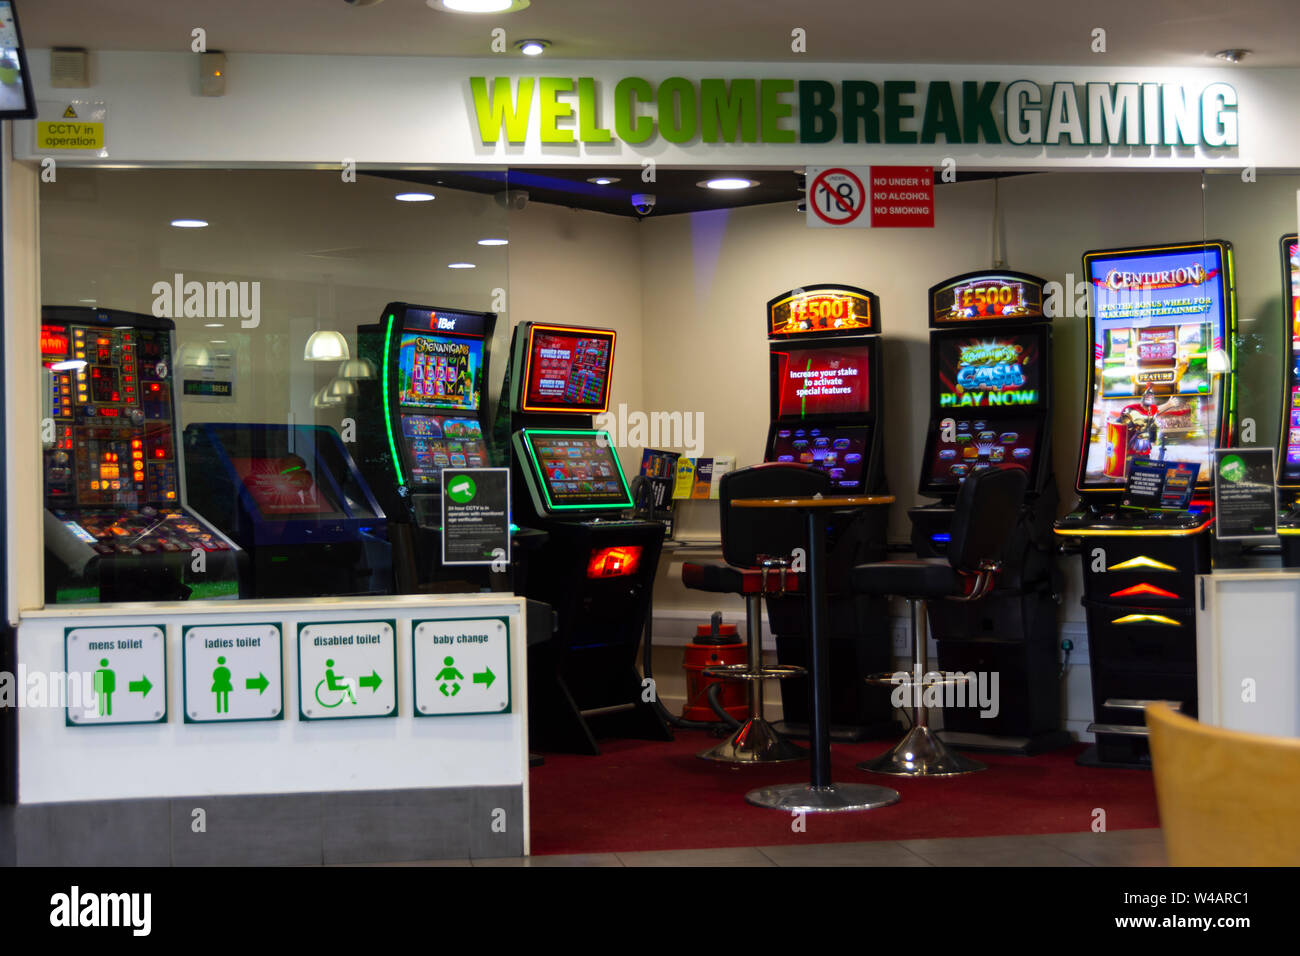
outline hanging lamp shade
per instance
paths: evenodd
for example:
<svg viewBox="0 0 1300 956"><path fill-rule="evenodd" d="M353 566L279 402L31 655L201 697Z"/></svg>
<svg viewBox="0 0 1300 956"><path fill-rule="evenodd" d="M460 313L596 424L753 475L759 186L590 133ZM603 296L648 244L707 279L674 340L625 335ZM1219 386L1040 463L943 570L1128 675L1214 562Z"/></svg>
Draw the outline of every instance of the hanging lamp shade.
<svg viewBox="0 0 1300 956"><path fill-rule="evenodd" d="M325 390L327 395L341 400L347 398L355 396L359 390L357 386L353 380L339 377L336 377L327 385Z"/></svg>
<svg viewBox="0 0 1300 956"><path fill-rule="evenodd" d="M314 395L312 403L314 408L325 408L343 404L343 398L329 394L329 386L325 386Z"/></svg>
<svg viewBox="0 0 1300 956"><path fill-rule="evenodd" d="M339 332L332 330L317 330L309 338L304 349L304 359L310 361L333 361L348 360L350 356L349 346L345 337Z"/></svg>
<svg viewBox="0 0 1300 956"><path fill-rule="evenodd" d="M344 360L339 366L338 377L343 379L358 380L368 380L376 377L376 369L374 363L365 358Z"/></svg>

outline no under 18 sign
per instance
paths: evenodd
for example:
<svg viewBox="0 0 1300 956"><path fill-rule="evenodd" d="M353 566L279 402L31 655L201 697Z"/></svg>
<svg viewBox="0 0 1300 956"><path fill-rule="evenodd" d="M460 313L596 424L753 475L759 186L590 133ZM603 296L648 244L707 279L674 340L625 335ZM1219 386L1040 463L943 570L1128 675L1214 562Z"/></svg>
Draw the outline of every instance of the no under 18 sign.
<svg viewBox="0 0 1300 956"><path fill-rule="evenodd" d="M811 167L806 170L807 194L807 225L813 227L890 228L932 228L934 224L934 196L933 169L921 166L879 166L875 167Z"/></svg>

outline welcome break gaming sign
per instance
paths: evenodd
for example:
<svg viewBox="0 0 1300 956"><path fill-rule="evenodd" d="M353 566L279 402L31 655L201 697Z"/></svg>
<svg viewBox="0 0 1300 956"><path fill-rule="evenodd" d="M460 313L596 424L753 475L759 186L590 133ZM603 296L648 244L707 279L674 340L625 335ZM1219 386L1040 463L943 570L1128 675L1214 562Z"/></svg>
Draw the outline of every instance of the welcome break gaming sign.
<svg viewBox="0 0 1300 956"><path fill-rule="evenodd" d="M669 143L788 144L1005 144L1013 146L1138 146L1232 148L1239 145L1238 94L1232 85L1216 81L1197 86L1159 82L1055 82L1047 86L1031 80L993 81L840 80L764 78L710 79L667 78L657 84L636 76L615 81L610 99L594 77L470 76L469 84L479 140L485 145L527 143L533 112L538 113L537 134L542 144L652 144L657 138Z"/></svg>

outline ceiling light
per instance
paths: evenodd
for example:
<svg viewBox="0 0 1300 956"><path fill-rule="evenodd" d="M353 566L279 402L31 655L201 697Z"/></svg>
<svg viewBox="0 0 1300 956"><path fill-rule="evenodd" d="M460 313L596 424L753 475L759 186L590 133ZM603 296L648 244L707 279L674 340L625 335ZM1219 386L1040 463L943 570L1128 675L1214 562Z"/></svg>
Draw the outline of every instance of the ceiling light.
<svg viewBox="0 0 1300 956"><path fill-rule="evenodd" d="M1215 57L1234 64L1240 62L1250 55L1250 51L1243 49L1226 49L1218 52L1214 54Z"/></svg>
<svg viewBox="0 0 1300 956"><path fill-rule="evenodd" d="M358 392L358 388L354 381L349 379L337 377L328 384L326 394L329 396L340 398L346 398L355 396Z"/></svg>
<svg viewBox="0 0 1300 956"><path fill-rule="evenodd" d="M329 386L327 385L316 392L313 398L313 407L322 408L344 404L344 400L342 397L329 394Z"/></svg>
<svg viewBox="0 0 1300 956"><path fill-rule="evenodd" d="M526 8L531 0L426 0L427 5L434 9L457 13L477 14L513 12Z"/></svg>
<svg viewBox="0 0 1300 956"><path fill-rule="evenodd" d="M759 184L757 180L735 177L720 177L696 183L698 186L716 190L737 190L750 188Z"/></svg>
<svg viewBox="0 0 1300 956"><path fill-rule="evenodd" d="M340 332L332 330L316 330L309 338L304 349L304 359L308 361L340 361L350 358L350 353L347 341Z"/></svg>
<svg viewBox="0 0 1300 956"><path fill-rule="evenodd" d="M453 269L472 269L476 268L476 264L465 262L456 262L448 264L448 268Z"/></svg>
<svg viewBox="0 0 1300 956"><path fill-rule="evenodd" d="M588 177L587 182L599 185L609 185L620 181L620 177L608 176Z"/></svg>
<svg viewBox="0 0 1300 956"><path fill-rule="evenodd" d="M405 192L394 195L395 200L403 202L426 202L434 200L435 196L433 194L425 192Z"/></svg>
<svg viewBox="0 0 1300 956"><path fill-rule="evenodd" d="M515 45L523 55L532 57L541 55L551 44L550 41L539 39L530 39L517 42Z"/></svg>
<svg viewBox="0 0 1300 956"><path fill-rule="evenodd" d="M224 328L224 323L216 322L214 323L205 323L205 327L210 328Z"/></svg>
<svg viewBox="0 0 1300 956"><path fill-rule="evenodd" d="M84 298L77 300L81 303L94 304L98 301L93 298Z"/></svg>
<svg viewBox="0 0 1300 956"><path fill-rule="evenodd" d="M358 358L345 361L340 364L337 377L342 379L361 380L372 379L376 377L376 368L373 362L366 358Z"/></svg>
<svg viewBox="0 0 1300 956"><path fill-rule="evenodd" d="M177 228L203 228L208 226L209 224L206 220L198 219L179 218L171 221L170 225Z"/></svg>
<svg viewBox="0 0 1300 956"><path fill-rule="evenodd" d="M477 244L481 246L503 246L508 244L508 240L501 238L485 238L477 241Z"/></svg>

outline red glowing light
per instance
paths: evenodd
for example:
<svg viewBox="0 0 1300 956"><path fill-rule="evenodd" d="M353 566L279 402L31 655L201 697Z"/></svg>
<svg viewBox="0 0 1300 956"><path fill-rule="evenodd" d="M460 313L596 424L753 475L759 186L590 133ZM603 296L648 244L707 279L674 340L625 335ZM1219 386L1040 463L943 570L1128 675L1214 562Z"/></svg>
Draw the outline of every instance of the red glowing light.
<svg viewBox="0 0 1300 956"><path fill-rule="evenodd" d="M1178 599L1179 595L1174 592L1146 583L1141 583L1133 586L1112 592L1111 597L1124 597L1151 596L1172 599Z"/></svg>
<svg viewBox="0 0 1300 956"><path fill-rule="evenodd" d="M592 552L587 568L587 578L592 579L627 576L635 574L639 567L642 553L642 546L616 546L596 550Z"/></svg>

